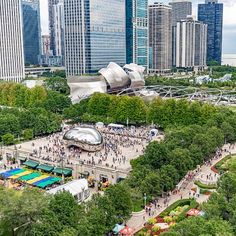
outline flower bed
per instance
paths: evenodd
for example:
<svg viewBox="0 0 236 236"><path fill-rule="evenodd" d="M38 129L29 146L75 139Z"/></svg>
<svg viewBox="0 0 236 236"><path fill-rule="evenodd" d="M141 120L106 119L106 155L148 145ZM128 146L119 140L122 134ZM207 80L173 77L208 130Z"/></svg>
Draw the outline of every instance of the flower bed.
<svg viewBox="0 0 236 236"><path fill-rule="evenodd" d="M135 235L140 236L151 236L158 235L165 231L167 231L169 227L171 227L182 220L187 217L187 213L190 209L195 208L199 205L198 204L195 200L196 199L183 199L174 203L163 211L160 215L155 218L153 218L149 219L144 228Z"/></svg>
<svg viewBox="0 0 236 236"><path fill-rule="evenodd" d="M226 170L224 169L226 168L222 168L222 167L227 161L233 157L236 157L235 155L229 155L225 157L218 162L212 167L211 166L211 170L215 172L215 173L219 173Z"/></svg>

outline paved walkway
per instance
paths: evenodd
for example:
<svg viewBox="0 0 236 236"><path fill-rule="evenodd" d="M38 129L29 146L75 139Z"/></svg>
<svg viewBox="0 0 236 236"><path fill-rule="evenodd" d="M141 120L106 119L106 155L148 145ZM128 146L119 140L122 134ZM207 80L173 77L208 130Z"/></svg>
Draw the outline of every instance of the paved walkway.
<svg viewBox="0 0 236 236"><path fill-rule="evenodd" d="M228 144L227 144L225 145L224 145L222 149L223 149L222 156L218 158L214 158L211 162L203 165L194 171L192 172L196 172L195 177L188 181L183 181L179 193L175 194L171 194L169 198L159 198L158 201L157 205L161 206L156 208L153 205L150 215L143 211L139 213L134 213L130 219L127 223L128 226L133 228L136 232L143 228L145 222L150 218L158 216L158 215L170 205L179 200L182 198L185 199L191 197L195 197L198 203L201 203L208 200L209 196L200 194L198 197L191 189L197 186L194 183L195 179L200 179L204 182L208 184L212 184L214 183L216 184L219 177L219 175L212 171L211 168L213 166L219 161L231 153L233 154L236 153L236 149L235 144L233 147Z"/></svg>

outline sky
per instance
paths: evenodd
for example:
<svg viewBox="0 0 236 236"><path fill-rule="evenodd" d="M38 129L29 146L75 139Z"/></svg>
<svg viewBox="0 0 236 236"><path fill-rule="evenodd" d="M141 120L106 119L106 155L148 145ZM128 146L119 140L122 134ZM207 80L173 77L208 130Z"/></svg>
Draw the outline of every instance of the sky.
<svg viewBox="0 0 236 236"><path fill-rule="evenodd" d="M236 0L219 0L219 2L223 2L224 4L224 19L223 38L223 53L236 54ZM47 4L47 0L40 0L41 10L41 17L42 33L44 34L48 34L48 15ZM197 4L200 3L204 3L205 0L192 0L193 4L193 12L196 17L197 15ZM155 0L155 2L162 2L167 4L167 3L171 1L172 0ZM154 0L149 0L151 4L152 2L153 4Z"/></svg>

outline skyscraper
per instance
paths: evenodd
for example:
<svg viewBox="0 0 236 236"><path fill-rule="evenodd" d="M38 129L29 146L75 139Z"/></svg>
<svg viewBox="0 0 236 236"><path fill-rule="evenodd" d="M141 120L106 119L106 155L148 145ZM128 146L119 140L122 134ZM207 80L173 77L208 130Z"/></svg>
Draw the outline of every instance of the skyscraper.
<svg viewBox="0 0 236 236"><path fill-rule="evenodd" d="M188 15L192 15L192 2L188 0L174 0L168 4L171 5L172 9L172 60L173 66L176 66L176 54L175 56L176 50L176 26L178 21L184 20L186 19Z"/></svg>
<svg viewBox="0 0 236 236"><path fill-rule="evenodd" d="M192 15L192 2L187 0L176 0L168 4L171 5L172 9L172 26L176 26L178 21L185 20L188 15Z"/></svg>
<svg viewBox="0 0 236 236"><path fill-rule="evenodd" d="M81 75L87 73L97 73L99 69L105 67L112 61L121 65L124 65L126 61L126 48L125 25L125 0L83 0L65 0L64 3L65 25L65 61L67 74L68 76L77 75Z"/></svg>
<svg viewBox="0 0 236 236"><path fill-rule="evenodd" d="M54 18L54 30L55 34L54 37L55 43L54 41L55 49L55 56L63 58L62 59L62 64L64 64L64 7L63 0L60 0L58 4L54 5L53 8L54 14L53 12Z"/></svg>
<svg viewBox="0 0 236 236"><path fill-rule="evenodd" d="M201 22L195 20L190 16L185 20L177 22L176 31L176 67L182 68L186 68L198 70L204 69L206 65L207 45L207 25Z"/></svg>
<svg viewBox="0 0 236 236"><path fill-rule="evenodd" d="M150 67L150 72L157 73L164 73L171 70L172 66L172 22L171 24L172 16L172 11L171 6L160 3L155 3L149 6L149 40L150 52L152 53L151 58L152 64Z"/></svg>
<svg viewBox="0 0 236 236"><path fill-rule="evenodd" d="M54 11L53 6L59 3L59 0L48 0L48 9L49 21L49 25L50 41L50 48L53 54L54 56L55 54L55 38L54 21Z"/></svg>
<svg viewBox="0 0 236 236"><path fill-rule="evenodd" d="M206 0L204 4L199 4L198 7L198 20L203 22L208 25L207 49L207 62L215 61L219 64L221 64L222 56L222 39L223 17L223 5L222 3L218 3L218 0Z"/></svg>
<svg viewBox="0 0 236 236"><path fill-rule="evenodd" d="M24 51L24 55L25 63L30 64L36 65L39 64L39 58L41 54L41 34L40 15L40 11L39 0L22 0L23 23L23 33Z"/></svg>
<svg viewBox="0 0 236 236"><path fill-rule="evenodd" d="M148 47L149 49L148 42L148 0L126 0L126 63L135 63L143 66L148 69Z"/></svg>
<svg viewBox="0 0 236 236"><path fill-rule="evenodd" d="M23 41L22 34L22 28L21 9L20 0L0 0L0 79L8 81L19 82L25 77L24 68Z"/></svg>

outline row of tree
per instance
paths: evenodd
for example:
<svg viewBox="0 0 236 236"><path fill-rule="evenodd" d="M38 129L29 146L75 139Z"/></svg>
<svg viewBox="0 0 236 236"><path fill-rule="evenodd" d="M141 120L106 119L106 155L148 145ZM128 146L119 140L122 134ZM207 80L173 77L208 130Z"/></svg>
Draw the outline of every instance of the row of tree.
<svg viewBox="0 0 236 236"><path fill-rule="evenodd" d="M73 196L67 192L62 192L52 196L47 195L37 189L25 189L21 193L11 190L0 188L0 235L5 236L19 235L36 236L74 236L79 235L88 236L95 235L100 236L104 235L112 229L116 223L125 221L130 215L132 207L132 204L128 188L121 184L113 186L110 186L105 193L104 196L96 195L87 203L79 205Z"/></svg>

